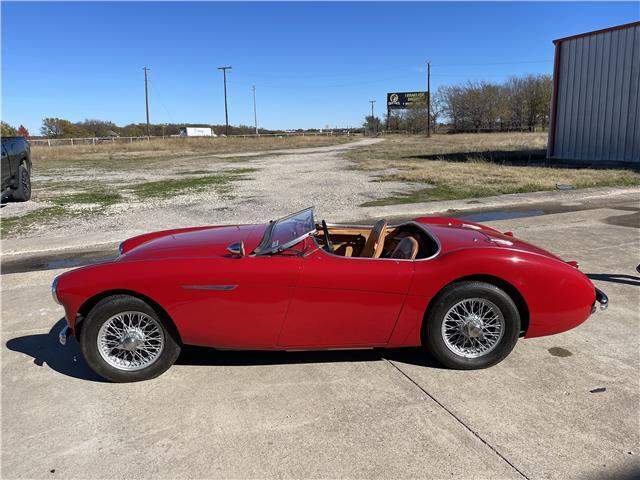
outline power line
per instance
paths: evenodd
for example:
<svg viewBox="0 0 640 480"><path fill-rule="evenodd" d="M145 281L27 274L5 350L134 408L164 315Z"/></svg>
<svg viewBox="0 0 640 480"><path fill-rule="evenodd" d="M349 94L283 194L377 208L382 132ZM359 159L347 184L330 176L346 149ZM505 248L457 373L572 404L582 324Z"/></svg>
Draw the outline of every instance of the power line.
<svg viewBox="0 0 640 480"><path fill-rule="evenodd" d="M388 71L391 68L397 71L414 69L415 65L402 65L390 66L386 65L374 69L360 70L356 70L348 72L325 74L327 73L301 74L296 73L286 74L278 74L262 72L247 72L243 70L244 73L253 77L278 78L334 78L347 77L361 74L366 75L378 72ZM548 60L526 60L489 62L453 63L446 63L432 62L432 66L476 66L509 65L525 64L548 63L553 63L552 59Z"/></svg>
<svg viewBox="0 0 640 480"><path fill-rule="evenodd" d="M149 79L149 81L148 82L152 91L158 99L158 100L162 107L165 111L169 120L171 123L175 123L172 116L166 106L161 95L159 90L153 81Z"/></svg>
<svg viewBox="0 0 640 480"><path fill-rule="evenodd" d="M529 64L544 63L552 63L554 60L534 60L532 61L520 61L498 62L490 62L468 63L435 63L434 66L481 66L504 65Z"/></svg>

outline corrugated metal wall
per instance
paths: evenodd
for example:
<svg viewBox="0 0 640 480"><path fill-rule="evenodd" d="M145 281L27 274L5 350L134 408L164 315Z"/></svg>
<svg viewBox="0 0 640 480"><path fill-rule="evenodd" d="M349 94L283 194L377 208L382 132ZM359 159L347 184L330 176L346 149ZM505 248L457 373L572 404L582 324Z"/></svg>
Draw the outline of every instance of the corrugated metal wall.
<svg viewBox="0 0 640 480"><path fill-rule="evenodd" d="M571 160L640 162L640 26L635 26L562 41L559 45L558 88L555 128L555 142L553 148L553 158Z"/></svg>

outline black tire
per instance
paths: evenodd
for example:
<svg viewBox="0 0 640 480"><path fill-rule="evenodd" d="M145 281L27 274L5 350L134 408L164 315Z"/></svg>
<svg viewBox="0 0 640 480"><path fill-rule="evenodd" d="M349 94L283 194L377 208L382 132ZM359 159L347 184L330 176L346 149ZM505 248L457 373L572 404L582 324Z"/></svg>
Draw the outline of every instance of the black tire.
<svg viewBox="0 0 640 480"><path fill-rule="evenodd" d="M12 200L19 202L28 201L31 197L31 186L30 173L25 163L21 163L18 168L17 177L17 187L12 194Z"/></svg>
<svg viewBox="0 0 640 480"><path fill-rule="evenodd" d="M101 377L113 382L134 382L152 379L160 375L170 368L177 359L181 349L180 345L172 325L145 302L138 298L127 295L116 295L103 299L94 306L81 325L80 334L80 344L83 355L90 368ZM109 364L101 355L98 348L98 336L102 325L116 314L129 311L142 312L156 321L161 327L164 340L164 346L158 357L145 368L132 371L120 369Z"/></svg>
<svg viewBox="0 0 640 480"><path fill-rule="evenodd" d="M513 349L519 337L521 320L518 309L509 295L494 285L477 281L467 281L450 285L439 294L426 317L423 328L423 343L434 358L444 366L453 369L461 370L482 369L496 364L506 358ZM486 299L499 309L505 322L502 335L493 349L481 356L474 358L469 358L455 352L447 345L442 330L442 326L446 316L450 309L464 299Z"/></svg>

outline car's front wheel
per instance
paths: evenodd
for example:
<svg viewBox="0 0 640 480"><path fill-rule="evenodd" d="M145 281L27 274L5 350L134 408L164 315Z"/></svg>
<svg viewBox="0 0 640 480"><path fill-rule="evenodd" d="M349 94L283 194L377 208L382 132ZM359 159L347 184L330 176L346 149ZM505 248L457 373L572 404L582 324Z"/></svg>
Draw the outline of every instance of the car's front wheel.
<svg viewBox="0 0 640 480"><path fill-rule="evenodd" d="M180 345L168 324L150 305L138 298L127 295L115 295L99 301L91 310L82 324L80 334L80 342L83 355L91 369L103 378L115 382L132 382L146 380L156 377L165 372L176 360L180 352Z"/></svg>
<svg viewBox="0 0 640 480"><path fill-rule="evenodd" d="M423 332L425 345L431 354L444 366L454 369L479 369L489 367L503 360L514 348L520 332L520 317L518 309L513 300L506 292L492 284L474 281L453 284L441 292L427 316Z"/></svg>

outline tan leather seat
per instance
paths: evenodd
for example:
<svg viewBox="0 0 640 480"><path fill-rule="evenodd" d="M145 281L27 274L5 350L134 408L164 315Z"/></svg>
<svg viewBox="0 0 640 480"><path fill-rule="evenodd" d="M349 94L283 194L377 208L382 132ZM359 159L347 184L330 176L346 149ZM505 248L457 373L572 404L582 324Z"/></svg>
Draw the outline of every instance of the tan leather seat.
<svg viewBox="0 0 640 480"><path fill-rule="evenodd" d="M379 258L382 252L387 231L387 220L381 219L374 225L368 237L365 245L359 257Z"/></svg>
<svg viewBox="0 0 640 480"><path fill-rule="evenodd" d="M419 246L417 241L411 237L404 237L398 244L392 253L390 258L399 259L403 259L414 260L417 255Z"/></svg>

